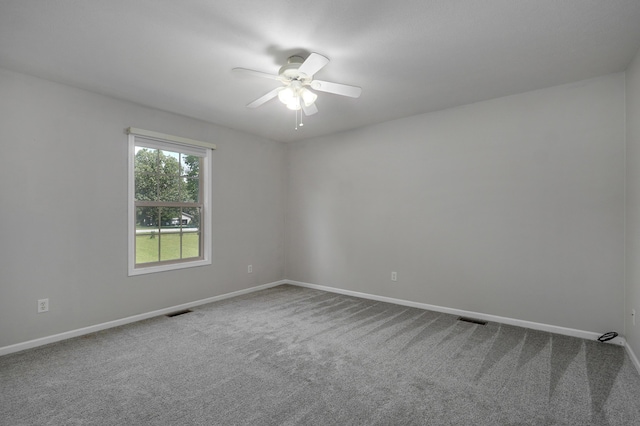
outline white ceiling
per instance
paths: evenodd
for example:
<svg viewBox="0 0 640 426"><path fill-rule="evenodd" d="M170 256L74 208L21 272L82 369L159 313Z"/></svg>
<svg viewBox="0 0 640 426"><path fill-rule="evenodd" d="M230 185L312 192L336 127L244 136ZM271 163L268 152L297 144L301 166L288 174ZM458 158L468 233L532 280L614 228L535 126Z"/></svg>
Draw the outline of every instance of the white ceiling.
<svg viewBox="0 0 640 426"><path fill-rule="evenodd" d="M0 67L29 74L282 141L293 141L360 127L374 123L579 80L624 70L640 47L640 0L262 0L0 0ZM331 62L315 76L319 79L362 86L362 97L354 99L321 93L317 102L319 113L304 119L305 126L296 132L294 114L275 99L255 110L244 106L280 84L276 81L231 73L234 67L245 67L275 74L290 55L317 52L330 58Z"/></svg>

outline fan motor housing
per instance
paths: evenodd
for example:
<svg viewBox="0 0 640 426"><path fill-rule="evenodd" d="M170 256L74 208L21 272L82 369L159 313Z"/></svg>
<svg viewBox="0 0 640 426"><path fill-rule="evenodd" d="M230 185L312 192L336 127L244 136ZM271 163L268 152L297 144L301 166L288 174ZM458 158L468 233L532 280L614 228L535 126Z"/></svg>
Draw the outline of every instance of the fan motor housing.
<svg viewBox="0 0 640 426"><path fill-rule="evenodd" d="M305 83L311 82L312 77L298 71L298 70L304 61L305 58L295 55L288 58L288 63L280 68L279 75L288 81L292 81L296 80Z"/></svg>

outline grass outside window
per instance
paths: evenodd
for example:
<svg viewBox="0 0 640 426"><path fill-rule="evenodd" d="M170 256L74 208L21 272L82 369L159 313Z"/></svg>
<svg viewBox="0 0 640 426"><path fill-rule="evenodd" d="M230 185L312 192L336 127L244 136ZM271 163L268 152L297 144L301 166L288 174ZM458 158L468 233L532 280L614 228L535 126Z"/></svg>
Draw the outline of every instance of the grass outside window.
<svg viewBox="0 0 640 426"><path fill-rule="evenodd" d="M169 233L160 235L156 233L146 234L140 234L136 236L136 263L140 264L147 263L180 259L198 258L200 255L200 234L197 232L186 232L184 233Z"/></svg>

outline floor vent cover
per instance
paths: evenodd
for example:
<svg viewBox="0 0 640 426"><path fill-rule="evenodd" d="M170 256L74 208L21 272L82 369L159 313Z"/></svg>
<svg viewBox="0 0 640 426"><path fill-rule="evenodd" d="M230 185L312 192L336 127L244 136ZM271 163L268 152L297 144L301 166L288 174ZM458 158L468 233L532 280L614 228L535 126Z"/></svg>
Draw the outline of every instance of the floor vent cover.
<svg viewBox="0 0 640 426"><path fill-rule="evenodd" d="M165 315L168 317L173 317L181 315L192 312L192 310L187 309L185 310L178 311L171 313Z"/></svg>
<svg viewBox="0 0 640 426"><path fill-rule="evenodd" d="M458 320L459 321L482 325L486 325L488 322L483 320L467 317L459 317Z"/></svg>

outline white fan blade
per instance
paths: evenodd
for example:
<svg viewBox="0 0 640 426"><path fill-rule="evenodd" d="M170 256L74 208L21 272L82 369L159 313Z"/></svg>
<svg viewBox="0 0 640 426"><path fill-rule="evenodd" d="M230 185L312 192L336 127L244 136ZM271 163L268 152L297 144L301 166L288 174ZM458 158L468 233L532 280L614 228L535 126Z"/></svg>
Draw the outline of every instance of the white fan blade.
<svg viewBox="0 0 640 426"><path fill-rule="evenodd" d="M319 54L315 53L311 53L307 59L301 65L298 70L299 73L305 74L310 77L312 76L329 63L329 59Z"/></svg>
<svg viewBox="0 0 640 426"><path fill-rule="evenodd" d="M278 87L269 92L252 102L246 105L246 107L251 108L256 108L260 106L270 100L276 97L279 91L282 90L282 87Z"/></svg>
<svg viewBox="0 0 640 426"><path fill-rule="evenodd" d="M261 77L266 78L277 80L280 80L280 76L266 73L254 70L247 69L243 68L233 68L232 70L235 72Z"/></svg>
<svg viewBox="0 0 640 426"><path fill-rule="evenodd" d="M313 89L320 91L326 92L349 97L358 98L361 94L362 90L360 87L336 83L329 82L318 80L313 80L310 85Z"/></svg>
<svg viewBox="0 0 640 426"><path fill-rule="evenodd" d="M318 111L317 107L316 107L315 103L310 105L311 106L305 106L305 104L303 103L301 103L302 108L306 116L309 116L317 113Z"/></svg>

